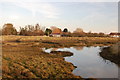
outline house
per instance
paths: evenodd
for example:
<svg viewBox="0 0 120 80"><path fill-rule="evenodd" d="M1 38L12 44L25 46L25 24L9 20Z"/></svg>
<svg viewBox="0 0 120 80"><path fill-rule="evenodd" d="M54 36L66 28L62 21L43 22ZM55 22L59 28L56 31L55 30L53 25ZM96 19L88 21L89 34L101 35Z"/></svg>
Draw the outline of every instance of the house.
<svg viewBox="0 0 120 80"><path fill-rule="evenodd" d="M62 32L61 29L57 28L53 29L51 34L50 35L50 36L55 37L61 37Z"/></svg>
<svg viewBox="0 0 120 80"><path fill-rule="evenodd" d="M112 37L120 37L120 33L110 33L109 35Z"/></svg>

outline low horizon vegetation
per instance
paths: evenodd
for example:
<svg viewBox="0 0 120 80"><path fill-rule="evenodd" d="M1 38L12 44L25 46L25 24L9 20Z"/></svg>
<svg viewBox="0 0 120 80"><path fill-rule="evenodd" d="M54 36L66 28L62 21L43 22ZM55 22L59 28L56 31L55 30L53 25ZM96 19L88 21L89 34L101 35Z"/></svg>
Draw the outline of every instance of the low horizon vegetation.
<svg viewBox="0 0 120 80"><path fill-rule="evenodd" d="M20 29L18 32L15 28L14 26L13 28L13 24L9 23L8 24L4 24L3 29L2 27L2 31L1 29L0 32L3 32L0 34L5 35L16 35L31 36L42 36L47 35L45 36L50 36L50 34L54 32L54 34L59 34L63 37L111 37L109 35L101 32L99 33L92 33L91 31L87 32L87 33L83 31L84 30L80 28L76 28L76 30L72 32L70 32L68 28L64 28L63 31L61 29L54 26L51 26L51 28L47 28L43 27L38 24L34 25L36 26L31 25L27 25L24 27L20 27ZM55 31L53 30L58 30L58 29L61 31Z"/></svg>

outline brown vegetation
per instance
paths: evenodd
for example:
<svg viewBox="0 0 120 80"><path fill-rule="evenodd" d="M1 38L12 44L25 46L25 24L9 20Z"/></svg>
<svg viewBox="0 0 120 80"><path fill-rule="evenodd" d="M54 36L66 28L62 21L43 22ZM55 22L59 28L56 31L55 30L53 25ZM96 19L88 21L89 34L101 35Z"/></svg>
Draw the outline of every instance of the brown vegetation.
<svg viewBox="0 0 120 80"><path fill-rule="evenodd" d="M41 29L39 25L39 24L34 25L36 26L28 25L23 28L20 28L20 32L19 35L30 36L40 36L44 35L44 33Z"/></svg>
<svg viewBox="0 0 120 80"><path fill-rule="evenodd" d="M65 62L63 58L57 55L52 55L44 52L38 47L33 47L29 45L29 46L26 44L23 44L19 45L21 44L16 45L10 44L12 45L8 44L10 45L3 45L3 67L2 65L3 71L2 69L3 75L2 73L3 78L81 78L76 76L75 76L71 73L74 68L74 67L71 63L67 62ZM24 45L24 47L22 46Z"/></svg>
<svg viewBox="0 0 120 80"><path fill-rule="evenodd" d="M100 56L104 58L105 59L110 60L110 61L115 63L119 65L120 67L120 48L119 50L120 46L120 43L116 43L118 44L112 45L113 46L103 48L101 52L100 51Z"/></svg>
<svg viewBox="0 0 120 80"><path fill-rule="evenodd" d="M2 31L2 35L17 35L17 31L13 26L12 24L8 23L9 24L5 24L3 27Z"/></svg>
<svg viewBox="0 0 120 80"><path fill-rule="evenodd" d="M86 46L95 45L93 46L102 45L111 45L117 42L118 40L118 38L102 37L49 37L31 36L15 36L11 35L13 36L2 36L3 45L2 43L3 56L2 60L3 66L2 65L3 71L2 69L3 75L2 73L3 78L41 78L39 79L48 78L69 78L78 78L82 80L79 76L76 76L72 74L72 72L75 67L74 65L70 63L65 61L63 57L61 56L64 53L60 53L61 55L55 55L46 53L41 50L41 48L60 47L80 46Z"/></svg>
<svg viewBox="0 0 120 80"><path fill-rule="evenodd" d="M68 56L72 56L73 54L73 53L65 51L52 51L49 53L57 55L64 57Z"/></svg>
<svg viewBox="0 0 120 80"><path fill-rule="evenodd" d="M65 47L69 46L67 47L72 46L88 46L92 45L90 46L95 45L109 45L117 43L119 40L119 38L105 37L49 37L35 36L2 36L3 42L3 43L6 42L40 42L38 43L42 45L38 45L41 46L45 47L43 46L50 47L60 47L58 46L62 47L67 46Z"/></svg>
<svg viewBox="0 0 120 80"><path fill-rule="evenodd" d="M32 36L41 36L45 35L49 36L54 35L59 35L63 37L109 37L111 36L103 33L93 33L89 32L87 33L82 30L84 29L78 28L74 31L73 32L72 34L70 31L69 32L67 28L64 28L63 32L61 29L54 26L52 26L49 30L47 27L45 31L45 27L43 27L38 24L34 25L36 26L30 25L28 25L24 27L20 27L20 29L17 33L17 29L16 31L15 27L13 27L13 24L7 23L9 24L5 24L3 27L2 32L3 35L17 35Z"/></svg>

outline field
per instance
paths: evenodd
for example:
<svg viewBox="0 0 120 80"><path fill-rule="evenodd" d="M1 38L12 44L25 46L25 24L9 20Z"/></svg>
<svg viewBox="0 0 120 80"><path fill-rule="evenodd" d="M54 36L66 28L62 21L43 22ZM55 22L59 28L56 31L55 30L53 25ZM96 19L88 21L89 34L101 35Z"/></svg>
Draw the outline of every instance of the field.
<svg viewBox="0 0 120 80"><path fill-rule="evenodd" d="M75 68L75 67L72 63L68 62L66 62L62 56L51 54L46 53L42 51L42 48L58 47L62 47L81 46L105 46L112 45L118 42L119 40L118 38L102 37L49 37L43 36L45 37L35 36L3 36L1 37L2 39L2 77L5 78L43 78L79 78L82 80L83 80L80 76L76 76L72 74L72 72Z"/></svg>
<svg viewBox="0 0 120 80"><path fill-rule="evenodd" d="M46 47L58 47L61 46L59 47L69 46L67 47L72 46L92 46L92 45L96 46L101 45L99 46L108 45L114 44L119 41L119 38L105 37L55 37L39 36L2 36L2 40L3 44L10 45L18 45L20 42L20 44L22 43L31 45L32 44L33 46Z"/></svg>

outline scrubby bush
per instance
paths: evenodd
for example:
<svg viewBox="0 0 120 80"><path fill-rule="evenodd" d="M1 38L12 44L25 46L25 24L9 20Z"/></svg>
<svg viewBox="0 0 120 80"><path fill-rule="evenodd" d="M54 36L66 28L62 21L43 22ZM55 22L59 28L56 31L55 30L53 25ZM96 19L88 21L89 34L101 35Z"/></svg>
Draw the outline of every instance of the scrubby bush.
<svg viewBox="0 0 120 80"><path fill-rule="evenodd" d="M13 26L13 25L9 23L7 25L6 23L3 27L2 32L3 35L17 35L17 31Z"/></svg>
<svg viewBox="0 0 120 80"><path fill-rule="evenodd" d="M52 30L47 28L45 31L45 35L48 36L52 33Z"/></svg>
<svg viewBox="0 0 120 80"><path fill-rule="evenodd" d="M19 35L32 36L39 36L44 35L44 33L41 29L39 25L39 24L34 25L36 26L28 25L23 28L20 27L20 31Z"/></svg>

